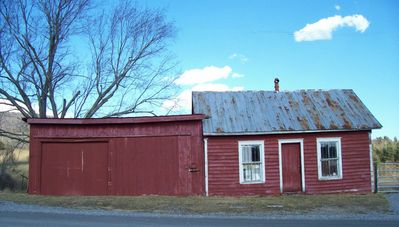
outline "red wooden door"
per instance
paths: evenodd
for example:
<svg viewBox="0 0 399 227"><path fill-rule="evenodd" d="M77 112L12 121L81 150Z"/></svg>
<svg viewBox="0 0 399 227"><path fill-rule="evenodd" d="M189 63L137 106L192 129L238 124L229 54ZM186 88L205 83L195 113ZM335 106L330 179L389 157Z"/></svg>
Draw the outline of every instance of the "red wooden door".
<svg viewBox="0 0 399 227"><path fill-rule="evenodd" d="M50 195L107 195L108 163L108 150L106 142L79 142L75 143L61 142L56 142L52 143L42 143L42 150L41 173L41 194Z"/></svg>
<svg viewBox="0 0 399 227"><path fill-rule="evenodd" d="M301 192L301 171L300 148L300 143L287 143L282 145L282 161L283 183L283 192Z"/></svg>

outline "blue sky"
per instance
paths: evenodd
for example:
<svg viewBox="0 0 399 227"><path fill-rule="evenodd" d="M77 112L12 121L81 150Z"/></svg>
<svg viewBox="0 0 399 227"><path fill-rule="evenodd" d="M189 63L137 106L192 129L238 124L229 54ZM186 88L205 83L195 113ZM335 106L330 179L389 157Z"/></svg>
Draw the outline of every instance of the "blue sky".
<svg viewBox="0 0 399 227"><path fill-rule="evenodd" d="M280 90L317 89L353 89L382 125L382 129L373 131L373 137L386 135L399 137L399 17L399 1L243 1L211 1L145 0L140 3L150 7L161 7L166 9L167 17L175 22L179 32L171 50L176 54L182 74L179 80L181 91L179 103L183 104L180 112L189 112L189 93L193 90L273 90L273 78L280 77ZM296 40L294 33L302 29L301 35Z"/></svg>
<svg viewBox="0 0 399 227"><path fill-rule="evenodd" d="M399 1L395 0L344 0L340 1L326 0L287 0L240 0L137 0L141 6L165 9L167 18L175 23L178 30L177 37L169 49L175 54L178 61L179 78L176 82L180 87L177 99L165 102L164 107L177 106L175 114L191 112L191 91L213 90L217 91L236 90L273 90L275 77L280 78L280 90L317 89L353 89L363 102L380 122L384 128L373 131L373 137L384 136L399 137ZM80 41L74 41L75 48L84 50L79 55L82 61L90 57ZM100 7L111 8L112 2L96 1Z"/></svg>

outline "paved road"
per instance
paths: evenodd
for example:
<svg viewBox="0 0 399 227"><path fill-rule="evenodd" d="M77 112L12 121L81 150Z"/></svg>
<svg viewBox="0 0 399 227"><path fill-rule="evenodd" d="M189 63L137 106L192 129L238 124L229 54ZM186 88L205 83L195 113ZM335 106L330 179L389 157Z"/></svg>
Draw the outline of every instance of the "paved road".
<svg viewBox="0 0 399 227"><path fill-rule="evenodd" d="M374 226L381 226L386 227L395 226L399 226L399 214L395 212L389 215L383 214L366 214L362 215L344 214L329 214L317 213L309 215L283 215L273 214L266 216L244 216L208 215L204 216L196 215L173 215L146 213L116 211L94 210L83 210L23 204L18 204L10 202L0 201L0 226L27 226L31 227L36 226L136 226L187 226L191 227L202 226L291 226L299 227L304 226L320 226L325 227L334 226L359 226L363 227ZM391 200L396 199L393 195Z"/></svg>
<svg viewBox="0 0 399 227"><path fill-rule="evenodd" d="M193 216L159 216L139 215L129 216L107 215L82 215L66 213L64 214L58 214L34 212L18 212L0 211L0 226L100 226L178 226L188 226L192 227L201 226L294 226L298 227L305 226L321 226L325 227L334 226L359 226L363 227L374 226L382 226L386 227L395 226L399 226L399 220L322 220L290 219L268 219L256 217L235 217L223 216L219 217Z"/></svg>

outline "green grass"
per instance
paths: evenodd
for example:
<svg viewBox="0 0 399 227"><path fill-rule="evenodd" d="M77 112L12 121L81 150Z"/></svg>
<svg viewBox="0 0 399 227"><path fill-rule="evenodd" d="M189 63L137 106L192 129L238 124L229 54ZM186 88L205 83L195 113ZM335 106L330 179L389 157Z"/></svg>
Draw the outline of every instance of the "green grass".
<svg viewBox="0 0 399 227"><path fill-rule="evenodd" d="M335 195L300 195L278 196L225 197L213 197L191 196L185 197L163 196L47 196L29 195L25 193L3 193L0 193L0 200L6 200L21 203L67 207L69 208L90 209L112 209L145 212L174 213L192 213L197 214L216 213L239 214L274 214L295 213L326 212L326 214L343 213L349 213L360 214L372 212L381 213L389 213L389 205L383 195L379 194L351 195L347 194Z"/></svg>

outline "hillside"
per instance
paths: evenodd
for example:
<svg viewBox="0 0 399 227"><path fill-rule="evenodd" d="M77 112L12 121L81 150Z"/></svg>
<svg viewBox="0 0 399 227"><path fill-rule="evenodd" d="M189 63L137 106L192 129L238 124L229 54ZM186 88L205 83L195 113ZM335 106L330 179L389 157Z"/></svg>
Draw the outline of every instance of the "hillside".
<svg viewBox="0 0 399 227"><path fill-rule="evenodd" d="M0 112L0 129L6 131L14 133L20 133L29 134L29 127L27 123L22 120L23 116L19 113L11 112ZM8 142L10 140L0 135L0 141L4 143Z"/></svg>

